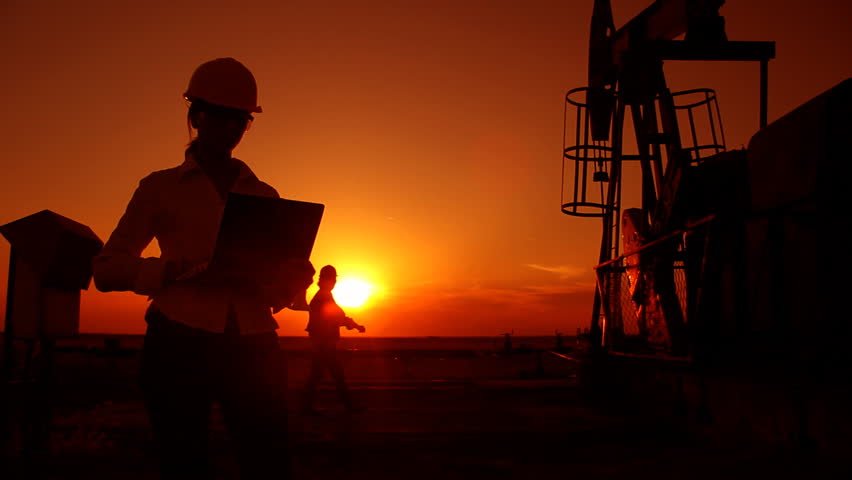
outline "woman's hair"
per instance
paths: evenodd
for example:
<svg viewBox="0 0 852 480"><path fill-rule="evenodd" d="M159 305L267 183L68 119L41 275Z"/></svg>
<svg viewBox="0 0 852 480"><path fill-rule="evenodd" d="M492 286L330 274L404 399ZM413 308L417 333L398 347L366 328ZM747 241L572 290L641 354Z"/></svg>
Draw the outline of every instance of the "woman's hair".
<svg viewBox="0 0 852 480"><path fill-rule="evenodd" d="M190 141L187 145L186 151L188 152L195 149L198 141L197 136L193 138L193 131L192 118L196 113L205 111L205 106L203 101L196 100L190 103L187 113L187 123L188 133Z"/></svg>

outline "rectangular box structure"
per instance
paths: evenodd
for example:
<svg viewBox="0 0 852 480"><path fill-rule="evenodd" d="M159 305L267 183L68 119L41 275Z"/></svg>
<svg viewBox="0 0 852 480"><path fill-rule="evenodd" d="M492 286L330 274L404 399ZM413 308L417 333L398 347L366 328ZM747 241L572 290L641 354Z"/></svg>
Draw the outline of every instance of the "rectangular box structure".
<svg viewBox="0 0 852 480"><path fill-rule="evenodd" d="M4 332L8 338L31 339L59 338L76 336L79 330L80 290L87 289L92 277L91 261L101 250L103 242L86 226L50 211L43 211L0 226L0 233L11 243L7 303Z"/></svg>

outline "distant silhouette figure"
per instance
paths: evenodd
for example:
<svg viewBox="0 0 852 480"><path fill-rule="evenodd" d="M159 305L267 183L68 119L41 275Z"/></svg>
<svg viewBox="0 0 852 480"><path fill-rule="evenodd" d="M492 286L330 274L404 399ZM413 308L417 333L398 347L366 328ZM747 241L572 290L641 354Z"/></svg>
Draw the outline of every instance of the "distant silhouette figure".
<svg viewBox="0 0 852 480"><path fill-rule="evenodd" d="M157 171L142 179L100 255L93 260L95 286L101 291L133 291L152 300L145 317L147 326L141 362L141 384L164 479L209 478L207 443L212 402L219 401L243 479L268 478L272 471L277 478L290 478L286 443L286 366L280 351L273 312L286 306L313 281L314 268L305 260L278 265L279 278L249 280L205 270L213 251L228 192L278 198L277 190L258 179L246 164L231 156L253 119L252 113L258 113L256 84L252 73L234 58L219 58L200 65L192 75L185 96L189 102L188 125L198 133L186 149L183 163L176 167ZM141 258L142 252L155 237L162 252L160 258Z"/></svg>
<svg viewBox="0 0 852 480"><path fill-rule="evenodd" d="M303 414L318 414L314 407L316 388L322 378L324 371L328 370L334 381L341 400L348 411L354 413L364 409L354 403L346 383L342 365L337 355L337 343L340 337L339 327L345 327L350 330L355 328L361 333L365 332L365 327L356 323L352 318L348 317L334 299L332 292L337 280L337 271L332 265L326 265L321 269L317 283L320 289L310 302L309 322L306 329L309 333L312 345L312 364L303 399Z"/></svg>

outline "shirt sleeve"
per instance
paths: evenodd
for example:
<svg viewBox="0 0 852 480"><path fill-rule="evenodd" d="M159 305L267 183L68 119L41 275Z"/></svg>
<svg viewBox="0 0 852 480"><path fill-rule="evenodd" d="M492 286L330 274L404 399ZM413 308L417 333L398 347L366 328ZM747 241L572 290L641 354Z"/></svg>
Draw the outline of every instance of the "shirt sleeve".
<svg viewBox="0 0 852 480"><path fill-rule="evenodd" d="M165 261L157 257L142 258L141 254L154 237L156 212L156 196L151 184L150 176L140 182L117 226L110 236L99 255L93 259L93 277L97 289L104 292L113 291L132 291L138 294L151 295L161 288L165 269Z"/></svg>
<svg viewBox="0 0 852 480"><path fill-rule="evenodd" d="M344 314L342 318L340 318L339 323L339 325L347 328L348 329L353 329L358 327L358 325L353 319L349 317Z"/></svg>

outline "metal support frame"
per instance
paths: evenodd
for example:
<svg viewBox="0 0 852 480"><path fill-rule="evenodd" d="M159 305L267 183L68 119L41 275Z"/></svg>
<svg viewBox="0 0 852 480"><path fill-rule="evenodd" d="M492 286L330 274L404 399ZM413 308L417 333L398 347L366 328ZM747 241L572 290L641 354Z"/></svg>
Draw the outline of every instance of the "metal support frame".
<svg viewBox="0 0 852 480"><path fill-rule="evenodd" d="M640 160L642 175L642 210L649 226L649 240L660 238L684 225L686 212L680 207L679 190L685 171L690 165L692 152L700 159L691 108L687 105L693 142L693 149L687 152L681 144L676 107L663 72L663 61L756 61L760 63L760 129L766 125L768 96L768 61L775 56L775 42L729 41L724 31L724 21L717 13L725 0L657 0L618 30L613 27L610 0L596 0L592 17L589 53L589 76L590 108L591 128L597 139L601 132L611 132L610 140L612 157L605 208L601 208L603 225L599 264L619 256L621 200L621 161ZM678 323L678 313L665 269L679 246L673 245L665 249L657 249L660 281L664 308L670 312L673 322ZM638 155L623 155L624 111L630 106L638 150ZM600 288L595 291L591 327L593 344L603 339L600 325L601 311L607 302ZM615 98L615 107L601 98L607 92ZM685 33L687 40L674 40ZM714 147L716 134L713 129Z"/></svg>

